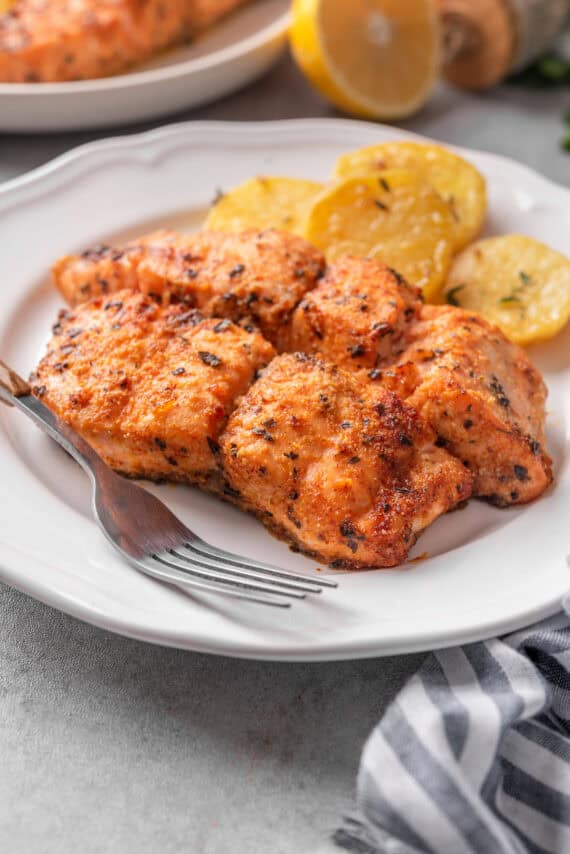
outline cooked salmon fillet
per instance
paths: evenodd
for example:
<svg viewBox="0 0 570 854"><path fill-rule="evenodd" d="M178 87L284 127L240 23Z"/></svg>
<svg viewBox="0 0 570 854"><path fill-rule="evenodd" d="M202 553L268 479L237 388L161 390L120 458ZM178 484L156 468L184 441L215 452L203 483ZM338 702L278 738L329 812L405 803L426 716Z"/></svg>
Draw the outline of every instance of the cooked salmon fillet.
<svg viewBox="0 0 570 854"><path fill-rule="evenodd" d="M189 40L213 24L221 17L248 0L17 0L9 10L0 16L0 82L48 82L98 78L119 73L165 49Z"/></svg>
<svg viewBox="0 0 570 854"><path fill-rule="evenodd" d="M436 518L471 496L472 474L448 452L435 446L435 434L414 409L388 391L361 382L356 376L305 354L287 354L276 357L235 409L220 440L222 464L230 484L239 495L239 504L259 517L269 529L301 551L324 562L351 569L394 566L404 561L418 534Z"/></svg>
<svg viewBox="0 0 570 854"><path fill-rule="evenodd" d="M500 330L476 314L448 306L424 306L420 319L410 327L408 348L400 355L396 366L378 375L376 381L390 385L423 415L440 437L440 442L475 474L474 493L500 506L530 502L542 494L552 480L551 458L546 454L544 437L546 388L541 376L522 349L507 339Z"/></svg>
<svg viewBox="0 0 570 854"><path fill-rule="evenodd" d="M218 439L228 416L260 370L274 355L273 347L256 332L248 332L227 320L203 319L198 312L178 304L165 308L141 293L123 290L108 298L97 298L70 311L62 311L47 351L32 380L34 394L85 438L112 468L130 476L184 481L197 484L209 490L223 492L224 486L218 463Z"/></svg>
<svg viewBox="0 0 570 854"><path fill-rule="evenodd" d="M186 0L185 5L190 5L193 32L196 34L206 30L224 16L238 7L244 5L252 0Z"/></svg>
<svg viewBox="0 0 570 854"><path fill-rule="evenodd" d="M64 256L53 267L54 281L66 301L72 306L99 294L108 295L119 289L134 288L163 298L179 300L198 308L207 316L228 317L233 320L256 324L269 340L278 345L286 332L292 312L305 293L314 287L325 268L323 254L302 238L286 232L270 229L260 232L252 230L231 234L203 231L190 235L181 235L171 231L160 231L119 246L97 246L80 254Z"/></svg>
<svg viewBox="0 0 570 854"><path fill-rule="evenodd" d="M538 498L552 480L551 461L544 447L546 387L525 353L479 315L449 306L422 306L420 292L379 261L350 257L337 260L326 272L322 255L300 237L273 230L226 234L205 231L189 237L162 231L117 247L102 246L61 260L54 266L54 280L73 308L60 314L50 346L33 379L33 392L91 443L112 467L127 475L189 482L227 498L258 517L272 532L306 554L331 565L351 569L394 566L404 561L417 536L435 519L477 494L502 507Z"/></svg>
<svg viewBox="0 0 570 854"><path fill-rule="evenodd" d="M350 370L373 369L384 360L391 357L406 346L406 336L411 322L417 318L422 303L420 290L406 282L401 275L378 260L346 255L333 263L315 289L306 294L293 315L287 345L289 350L323 354L324 358Z"/></svg>
<svg viewBox="0 0 570 854"><path fill-rule="evenodd" d="M546 387L538 371L533 367L525 352L494 326L479 316L451 306L422 306L416 290L379 262L347 256L334 263L318 286L305 296L291 319L290 346L322 356L398 394L421 413L437 433L440 441L475 475L474 494L501 506L528 502L542 494L552 480L551 460L544 449Z"/></svg>

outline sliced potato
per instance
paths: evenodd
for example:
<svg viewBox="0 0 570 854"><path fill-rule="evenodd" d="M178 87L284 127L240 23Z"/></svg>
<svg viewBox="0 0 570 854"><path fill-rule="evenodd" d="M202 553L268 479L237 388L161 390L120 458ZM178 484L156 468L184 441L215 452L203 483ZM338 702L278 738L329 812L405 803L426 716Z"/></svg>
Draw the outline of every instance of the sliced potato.
<svg viewBox="0 0 570 854"><path fill-rule="evenodd" d="M440 146L413 142L402 141L373 145L341 156L336 164L335 175L343 179L394 168L414 170L431 185L449 204L456 223L456 249L461 249L479 234L485 218L487 201L485 180L475 167L456 154Z"/></svg>
<svg viewBox="0 0 570 854"><path fill-rule="evenodd" d="M323 185L312 181L280 177L260 176L251 179L227 192L212 207L205 224L208 229L233 232L249 228L264 228L273 227L301 234L310 208L315 198L323 190Z"/></svg>
<svg viewBox="0 0 570 854"><path fill-rule="evenodd" d="M308 240L325 252L329 260L348 254L380 258L399 272L411 282L423 288L425 297L429 299L436 296L449 268L453 247L453 219L448 206L432 188L413 173L402 170L389 170L377 175L347 179L326 190L313 205L308 218L305 234Z"/></svg>
<svg viewBox="0 0 570 854"><path fill-rule="evenodd" d="M517 235L507 235L479 241L466 249L454 262L444 290L444 297L448 303L478 312L497 325L513 340L522 344L549 339L562 329L570 317L570 260L547 246L529 237Z"/></svg>

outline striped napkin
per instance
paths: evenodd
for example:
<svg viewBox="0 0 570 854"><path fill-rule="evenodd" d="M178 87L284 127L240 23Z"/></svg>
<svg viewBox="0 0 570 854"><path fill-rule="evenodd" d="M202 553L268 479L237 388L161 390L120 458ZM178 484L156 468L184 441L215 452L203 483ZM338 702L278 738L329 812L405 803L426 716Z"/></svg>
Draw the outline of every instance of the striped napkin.
<svg viewBox="0 0 570 854"><path fill-rule="evenodd" d="M336 833L326 851L349 851L358 854L488 854L570 854L570 620L564 613L525 630L501 638L432 653L395 699L365 744L357 783L357 810Z"/></svg>

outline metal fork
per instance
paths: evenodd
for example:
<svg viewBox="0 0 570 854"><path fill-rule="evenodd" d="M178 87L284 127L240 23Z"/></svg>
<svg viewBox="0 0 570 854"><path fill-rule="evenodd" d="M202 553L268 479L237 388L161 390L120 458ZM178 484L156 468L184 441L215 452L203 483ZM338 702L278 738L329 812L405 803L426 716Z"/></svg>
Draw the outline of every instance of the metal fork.
<svg viewBox="0 0 570 854"><path fill-rule="evenodd" d="M211 593L220 593L259 603L288 608L292 600L305 598L307 594L320 593L323 587L336 587L337 583L327 578L312 578L225 551L207 543L185 526L161 501L139 486L114 472L79 434L60 420L38 399L32 395L30 385L0 360L0 401L10 406L15 406L68 452L81 466L90 478L93 489L93 509L95 517L108 540L130 564L145 574L189 592L199 590Z"/></svg>

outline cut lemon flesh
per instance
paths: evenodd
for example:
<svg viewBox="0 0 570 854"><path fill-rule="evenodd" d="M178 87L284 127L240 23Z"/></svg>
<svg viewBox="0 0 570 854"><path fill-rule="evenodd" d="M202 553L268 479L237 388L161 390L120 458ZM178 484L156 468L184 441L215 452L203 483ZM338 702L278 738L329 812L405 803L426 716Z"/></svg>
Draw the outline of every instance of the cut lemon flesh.
<svg viewBox="0 0 570 854"><path fill-rule="evenodd" d="M290 36L293 54L300 68L319 91L340 109L359 116L376 119L396 119L410 114L427 99L439 68L439 31L435 0L313 0L293 0Z"/></svg>

